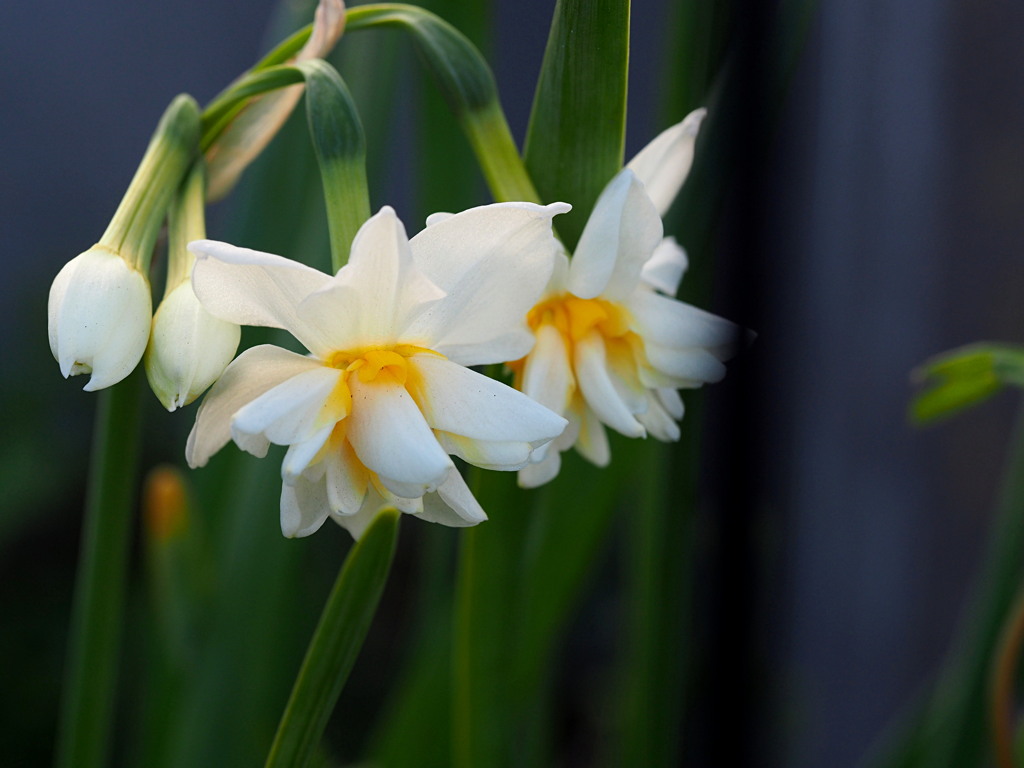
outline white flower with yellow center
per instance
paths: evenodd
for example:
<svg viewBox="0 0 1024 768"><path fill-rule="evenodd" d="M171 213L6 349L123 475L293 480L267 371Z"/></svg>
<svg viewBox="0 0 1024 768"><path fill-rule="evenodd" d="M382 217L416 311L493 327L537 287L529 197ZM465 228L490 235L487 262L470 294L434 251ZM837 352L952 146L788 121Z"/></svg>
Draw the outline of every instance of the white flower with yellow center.
<svg viewBox="0 0 1024 768"><path fill-rule="evenodd" d="M550 218L569 209L565 204L504 203L476 208L456 215L408 240L403 226L389 207L363 224L353 243L349 263L333 277L285 258L206 240L189 246L198 255L192 282L200 302L214 315L232 323L285 328L311 352L307 357L270 345L252 347L231 363L203 401L185 453L191 467L201 466L230 439L247 452L264 457L270 443L289 446L282 465L281 525L285 536L305 536L318 529L329 515L358 537L382 505L390 505L428 520L454 526L473 525L487 518L453 464L450 453L483 468L513 470L525 466L535 449L561 433L567 421L522 393L464 367L499 362L525 355L534 341L523 320L549 280L555 243Z"/></svg>
<svg viewBox="0 0 1024 768"><path fill-rule="evenodd" d="M704 111L700 109L650 142L603 190L586 225L571 261L561 252L556 254L556 265L542 300L529 312L527 321L537 341L528 356L510 363L517 388L570 421L563 435L537 452L536 461L520 470L519 484L532 488L555 478L560 468L559 453L574 446L585 458L602 467L611 459L605 425L629 437L653 436L664 441L678 440L683 403L676 389L696 387L722 379L737 333L735 324L672 298L687 264L685 253L672 238L664 238L661 218L680 189L692 163L694 142Z"/></svg>

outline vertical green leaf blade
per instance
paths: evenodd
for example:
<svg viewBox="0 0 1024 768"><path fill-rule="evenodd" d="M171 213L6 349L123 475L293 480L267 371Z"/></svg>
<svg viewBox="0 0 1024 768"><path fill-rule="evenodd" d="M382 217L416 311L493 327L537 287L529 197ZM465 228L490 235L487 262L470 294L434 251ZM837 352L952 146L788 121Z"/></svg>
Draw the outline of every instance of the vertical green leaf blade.
<svg viewBox="0 0 1024 768"><path fill-rule="evenodd" d="M543 202L564 201L573 204L573 211L559 218L559 231L567 247L574 248L600 191L621 167L623 160L629 39L629 0L558 0L529 124L524 154L527 168Z"/></svg>
<svg viewBox="0 0 1024 768"><path fill-rule="evenodd" d="M266 763L268 768L298 767L306 765L315 752L325 727L369 629L387 579L397 540L399 513L392 508L380 513L348 555L326 605L304 660Z"/></svg>

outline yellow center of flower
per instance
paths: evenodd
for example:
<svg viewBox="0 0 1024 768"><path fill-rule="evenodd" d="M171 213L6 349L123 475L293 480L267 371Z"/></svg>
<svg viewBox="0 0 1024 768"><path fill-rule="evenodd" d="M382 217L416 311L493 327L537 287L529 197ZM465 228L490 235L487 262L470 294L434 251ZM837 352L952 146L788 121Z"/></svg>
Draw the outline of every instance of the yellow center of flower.
<svg viewBox="0 0 1024 768"><path fill-rule="evenodd" d="M363 350L339 351L331 354L326 361L328 366L342 370L345 374L341 379L346 382L352 374L357 375L362 383L370 383L376 381L385 381L405 385L409 375L408 358L416 354L424 353L440 356L440 354L429 349L412 345L396 345L389 348L376 348Z"/></svg>
<svg viewBox="0 0 1024 768"><path fill-rule="evenodd" d="M569 293L543 302L532 309L527 316L527 323L533 331L545 324L553 324L569 342L576 342L595 329L603 336L610 339L624 337L629 331L629 321L625 313L618 305L603 299L581 299Z"/></svg>

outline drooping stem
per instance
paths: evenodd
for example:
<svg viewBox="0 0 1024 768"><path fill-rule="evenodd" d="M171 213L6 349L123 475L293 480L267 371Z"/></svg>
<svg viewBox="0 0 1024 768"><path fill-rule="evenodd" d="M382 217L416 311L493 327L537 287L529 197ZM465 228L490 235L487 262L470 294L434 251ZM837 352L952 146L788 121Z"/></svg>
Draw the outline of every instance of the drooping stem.
<svg viewBox="0 0 1024 768"><path fill-rule="evenodd" d="M78 570L75 591L55 763L60 768L91 768L106 765L114 702L130 535L137 475L140 428L140 372L136 371L121 383L100 393Z"/></svg>

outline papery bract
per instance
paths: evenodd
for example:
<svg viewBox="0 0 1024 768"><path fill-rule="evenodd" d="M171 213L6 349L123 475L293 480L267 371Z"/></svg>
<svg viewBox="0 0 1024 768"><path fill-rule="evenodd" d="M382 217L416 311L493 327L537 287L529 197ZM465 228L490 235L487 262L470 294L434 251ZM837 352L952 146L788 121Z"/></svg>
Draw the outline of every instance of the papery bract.
<svg viewBox="0 0 1024 768"><path fill-rule="evenodd" d="M142 356L149 336L152 302L149 283L145 276L114 251L102 245L97 245L66 263L52 282L48 300L48 332L50 347L64 377L88 373L92 375L83 389L93 391L110 386L122 380L135 368Z"/></svg>
<svg viewBox="0 0 1024 768"><path fill-rule="evenodd" d="M197 297L211 313L233 323L286 328L311 352L307 357L265 344L245 351L232 363L202 403L185 452L190 466L201 466L229 440L256 456L265 455L271 443L289 446L282 467L281 524L286 536L303 536L315 531L329 515L357 537L384 504L445 525L474 525L486 518L448 454L485 468L516 470L526 465L537 448L561 433L567 421L515 390L463 366L498 362L525 354L534 342L522 319L548 282L556 243L551 232L551 216L569 209L566 204L505 203L471 209L428 228L409 241L393 210L385 208L362 226L353 243L349 263L333 277L280 257L205 240L190 245L198 257L192 276Z"/></svg>
<svg viewBox="0 0 1024 768"><path fill-rule="evenodd" d="M540 302L529 312L528 321L537 343L527 357L508 363L516 375L516 387L570 420L566 431L536 456L539 460L520 470L519 483L530 488L552 480L560 468L559 453L574 446L589 461L603 467L611 460L605 425L629 437L653 436L665 441L678 439L684 405L676 389L693 388L722 378L738 332L735 324L672 298L687 264L684 251L670 238L663 238L661 216L677 194L692 164L694 140L704 111L699 110L660 135L605 186L584 229L571 261L565 253L556 254L553 275Z"/></svg>

